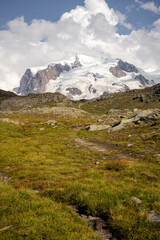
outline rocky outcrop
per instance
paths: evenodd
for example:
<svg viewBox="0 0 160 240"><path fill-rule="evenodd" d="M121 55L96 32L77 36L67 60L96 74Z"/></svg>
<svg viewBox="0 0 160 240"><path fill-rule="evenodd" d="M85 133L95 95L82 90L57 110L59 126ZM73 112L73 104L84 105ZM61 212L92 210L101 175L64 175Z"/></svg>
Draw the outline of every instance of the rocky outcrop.
<svg viewBox="0 0 160 240"><path fill-rule="evenodd" d="M79 89L74 87L70 88L67 88L66 91L68 91L71 95L75 96L76 95L81 95L82 93L83 92Z"/></svg>
<svg viewBox="0 0 160 240"><path fill-rule="evenodd" d="M136 80L140 80L139 81L142 86L143 87L147 87L149 84L150 83L149 80L147 80L144 76L140 74L141 75L137 75L135 78Z"/></svg>
<svg viewBox="0 0 160 240"><path fill-rule="evenodd" d="M66 105L71 104L71 101L67 99L67 97L59 93L45 93L41 94L30 94L27 96L17 96L13 98L9 98L3 101L2 102L0 105L0 111L4 111L2 112L9 111L13 111L24 110L34 108L40 106L46 106L50 105L54 106L55 104L59 104L63 105L68 104Z"/></svg>
<svg viewBox="0 0 160 240"><path fill-rule="evenodd" d="M147 110L142 110L144 111L139 110L136 115L135 115L132 117L128 118L124 118L120 121L113 125L112 128L111 128L107 131L110 132L118 131L130 125L130 124L134 125L132 124L146 123L159 120L160 118L160 110L158 109L149 109Z"/></svg>
<svg viewBox="0 0 160 240"><path fill-rule="evenodd" d="M118 66L114 67L110 67L109 71L117 78L120 78L126 76L126 73L121 70Z"/></svg>
<svg viewBox="0 0 160 240"><path fill-rule="evenodd" d="M72 69L73 68L81 67L82 65L79 60L78 55L75 56L75 61L72 65Z"/></svg>
<svg viewBox="0 0 160 240"><path fill-rule="evenodd" d="M57 65L51 66L53 65L48 65L47 69L41 70L38 71L35 76L33 74L30 69L27 69L20 82L20 86L18 92L18 94L24 95L24 96L29 94L30 93L42 93L46 91L46 86L49 82L51 80L56 80L60 75L63 71L69 71L70 69L69 65L55 64Z"/></svg>
<svg viewBox="0 0 160 240"><path fill-rule="evenodd" d="M126 72L133 72L138 73L138 70L134 65L127 62L123 62L122 60L119 60L118 65L118 67L122 70Z"/></svg>

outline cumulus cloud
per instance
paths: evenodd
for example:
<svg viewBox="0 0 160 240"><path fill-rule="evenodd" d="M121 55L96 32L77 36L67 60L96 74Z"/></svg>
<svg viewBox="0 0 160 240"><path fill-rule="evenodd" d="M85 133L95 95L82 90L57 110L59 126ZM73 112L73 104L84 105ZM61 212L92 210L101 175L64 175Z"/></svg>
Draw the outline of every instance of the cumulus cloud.
<svg viewBox="0 0 160 240"><path fill-rule="evenodd" d="M137 0L134 1L140 5L140 9L141 7L142 9L151 11L156 14L160 14L160 7L157 7L153 1L149 2L143 3L143 1Z"/></svg>
<svg viewBox="0 0 160 240"><path fill-rule="evenodd" d="M47 63L56 62L66 59L78 53L80 53L97 57L107 57L109 56L121 58L143 68L147 67L158 68L160 51L159 45L160 39L160 21L158 20L153 23L153 28L149 31L145 30L133 31L128 35L121 35L117 33L118 25L122 25L130 30L132 27L127 21L126 16L108 7L107 3L103 0L85 0L84 6L78 6L70 11L63 14L58 22L52 22L44 20L33 20L29 25L25 22L23 17L17 18L7 23L7 30L0 30L0 88L7 90L11 90L19 85L19 81L27 68L46 65Z"/></svg>

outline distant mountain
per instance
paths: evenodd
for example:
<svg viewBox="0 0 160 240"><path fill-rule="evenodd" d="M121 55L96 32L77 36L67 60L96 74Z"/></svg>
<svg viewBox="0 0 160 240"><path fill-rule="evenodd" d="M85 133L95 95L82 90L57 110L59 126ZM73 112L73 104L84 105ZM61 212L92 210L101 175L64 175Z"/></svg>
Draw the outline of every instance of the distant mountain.
<svg viewBox="0 0 160 240"><path fill-rule="evenodd" d="M128 91L132 89L141 89L155 84L153 80L146 78L147 74L141 69L139 69L132 64L125 62L120 59L115 59L111 58L103 59L91 57L83 55L79 55L79 57L76 55L75 59L71 58L65 61L62 61L58 63L50 64L47 66L27 69L20 82L20 87L17 89L15 89L18 94L23 95L27 95L31 93L58 92L64 95L73 100L90 99L96 98L103 95L110 93Z"/></svg>

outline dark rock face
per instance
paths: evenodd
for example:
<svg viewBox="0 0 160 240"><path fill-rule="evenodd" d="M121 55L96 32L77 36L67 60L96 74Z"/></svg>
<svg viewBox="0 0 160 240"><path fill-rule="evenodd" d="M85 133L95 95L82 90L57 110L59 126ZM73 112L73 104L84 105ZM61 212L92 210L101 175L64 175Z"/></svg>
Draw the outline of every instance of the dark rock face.
<svg viewBox="0 0 160 240"><path fill-rule="evenodd" d="M27 95L30 91L31 89L32 91L32 83L33 77L32 73L30 69L27 69L20 82L20 86L18 92L18 94Z"/></svg>
<svg viewBox="0 0 160 240"><path fill-rule="evenodd" d="M135 95L132 99L132 100L136 100L138 101L147 103L157 101L155 102L160 102L160 84L156 84L158 85L155 85L149 88L146 88L146 91L144 88L144 93L135 94Z"/></svg>
<svg viewBox="0 0 160 240"><path fill-rule="evenodd" d="M41 93L45 92L46 88L46 86L50 80L56 80L63 71L68 71L72 68L69 67L69 65L56 64L55 66L48 66L47 69L41 70L38 71L34 77L30 69L27 69L20 82L20 87L18 93L19 94L23 95L27 95L30 93Z"/></svg>
<svg viewBox="0 0 160 240"><path fill-rule="evenodd" d="M81 95L82 93L80 89L76 88L67 88L66 91L68 91L71 95L75 96L76 95Z"/></svg>
<svg viewBox="0 0 160 240"><path fill-rule="evenodd" d="M9 91L1 90L0 88L0 98L6 98L18 96L14 93Z"/></svg>
<svg viewBox="0 0 160 240"><path fill-rule="evenodd" d="M72 68L76 68L82 66L82 65L79 60L78 56L76 54L75 58L75 62L72 64Z"/></svg>
<svg viewBox="0 0 160 240"><path fill-rule="evenodd" d="M90 85L88 90L89 90L90 93L96 93L97 90L95 88L94 89L92 85Z"/></svg>
<svg viewBox="0 0 160 240"><path fill-rule="evenodd" d="M135 78L137 81L138 79L141 84L143 88L144 87L148 86L149 82L149 80L147 80L144 76L140 74L141 75L137 75Z"/></svg>
<svg viewBox="0 0 160 240"><path fill-rule="evenodd" d="M133 72L138 73L138 71L136 67L132 64L125 62L124 62L121 60L119 60L118 65L118 67L122 70L126 72Z"/></svg>
<svg viewBox="0 0 160 240"><path fill-rule="evenodd" d="M117 78L120 78L126 76L126 73L121 70L118 66L114 67L110 67L109 71Z"/></svg>

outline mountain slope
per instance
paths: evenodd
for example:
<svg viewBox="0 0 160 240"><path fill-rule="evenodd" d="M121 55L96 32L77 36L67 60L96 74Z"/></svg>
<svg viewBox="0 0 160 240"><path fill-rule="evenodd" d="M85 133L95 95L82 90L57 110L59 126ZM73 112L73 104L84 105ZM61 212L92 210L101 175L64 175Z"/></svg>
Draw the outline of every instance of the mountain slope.
<svg viewBox="0 0 160 240"><path fill-rule="evenodd" d="M86 55L81 55L71 59L54 64L50 64L47 66L35 68L27 69L21 80L19 89L18 90L18 94L23 95L27 95L31 93L58 92L66 96L70 99L76 100L85 99L91 99L96 98L102 95L110 93L123 91L127 91L131 89L137 89L142 88L153 85L155 82L140 69L137 69L134 65L123 61L119 59L108 58L103 59L85 56Z"/></svg>

